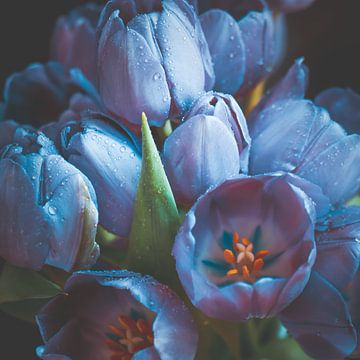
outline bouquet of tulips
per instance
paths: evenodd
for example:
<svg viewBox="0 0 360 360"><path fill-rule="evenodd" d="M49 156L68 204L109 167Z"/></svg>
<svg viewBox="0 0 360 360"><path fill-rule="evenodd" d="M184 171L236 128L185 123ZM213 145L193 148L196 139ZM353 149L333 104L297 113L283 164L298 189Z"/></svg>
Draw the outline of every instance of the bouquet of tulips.
<svg viewBox="0 0 360 360"><path fill-rule="evenodd" d="M57 20L52 39L50 63L34 64L8 78L0 111L0 310L36 324L43 340L35 352L42 360L233 360L280 359L291 360L360 358L360 200L360 96L349 89L333 88L323 91L314 100L305 99L309 70L300 58L270 87L268 79L278 68L286 52L286 14L308 7L314 0L229 0L225 1L147 0L112 0L103 5L85 4Z"/></svg>

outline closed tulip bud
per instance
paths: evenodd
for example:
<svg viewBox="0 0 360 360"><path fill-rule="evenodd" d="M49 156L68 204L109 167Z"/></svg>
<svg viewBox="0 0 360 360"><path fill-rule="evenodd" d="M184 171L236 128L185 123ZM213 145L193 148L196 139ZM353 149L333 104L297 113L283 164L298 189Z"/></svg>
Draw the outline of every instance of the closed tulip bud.
<svg viewBox="0 0 360 360"><path fill-rule="evenodd" d="M51 58L60 62L68 68L76 67L81 69L87 78L95 84L97 78L96 61L97 44L96 37L96 27L101 9L101 7L91 3L88 3L73 10L66 16L61 16L57 21L51 41Z"/></svg>
<svg viewBox="0 0 360 360"><path fill-rule="evenodd" d="M67 72L60 63L52 62L44 64L32 64L22 71L14 74L9 77L6 82L4 92L4 106L2 118L15 120L20 123L30 123L35 126L40 126L51 121L56 121L61 113L68 108L70 99L75 93L83 93L88 94L94 98L97 96L96 91L90 83L77 68Z"/></svg>
<svg viewBox="0 0 360 360"><path fill-rule="evenodd" d="M175 196L180 203L187 205L191 204L211 187L216 185L233 176L237 175L240 171L240 158L236 142L233 134L226 126L223 122L216 117L205 115L198 115L191 118L178 127L165 141L163 155L164 166Z"/></svg>
<svg viewBox="0 0 360 360"><path fill-rule="evenodd" d="M94 264L99 254L99 248L95 242L95 238L98 215L94 190L86 177L78 170L58 155L52 142L44 134L24 128L18 128L14 133L13 139L16 143L4 146L0 153L0 231L2 235L0 241L0 256L6 261L17 266L39 270L46 264L68 271L80 268L87 268Z"/></svg>
<svg viewBox="0 0 360 360"><path fill-rule="evenodd" d="M185 0L159 0L150 2L141 0L121 1L114 0L107 3L100 17L99 26L98 69L100 93L105 106L111 113L133 124L140 125L141 112L146 112L151 125L162 126L167 119L185 113L200 94L212 88L214 81L214 77L210 54L197 16L193 8Z"/></svg>
<svg viewBox="0 0 360 360"><path fill-rule="evenodd" d="M132 140L119 129L115 128L103 121L89 119L78 122L66 123L61 131L61 152L66 159L84 173L91 181L96 191L99 207L99 223L109 231L121 237L125 240L120 242L120 246L126 245L125 239L129 234L132 221L134 204L141 167L141 155Z"/></svg>

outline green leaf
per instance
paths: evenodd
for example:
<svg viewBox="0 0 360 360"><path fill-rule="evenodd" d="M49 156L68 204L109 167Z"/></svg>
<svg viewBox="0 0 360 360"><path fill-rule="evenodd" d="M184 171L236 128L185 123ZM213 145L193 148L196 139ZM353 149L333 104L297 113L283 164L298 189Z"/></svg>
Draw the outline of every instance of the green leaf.
<svg viewBox="0 0 360 360"><path fill-rule="evenodd" d="M62 291L60 287L45 278L35 271L28 269L16 267L7 263L6 263L3 268L0 278L0 304L4 303L20 301L28 299L40 299L51 298Z"/></svg>
<svg viewBox="0 0 360 360"><path fill-rule="evenodd" d="M49 299L28 299L22 301L12 302L0 304L0 310L10 315L22 320L29 322L35 322L35 316L40 310L44 306L45 306Z"/></svg>
<svg viewBox="0 0 360 360"><path fill-rule="evenodd" d="M127 263L128 269L152 275L159 280L169 284L173 282L176 276L174 260L171 254L173 244L180 222L179 215L174 197L148 124L145 114L142 115L142 167L135 205L134 216L130 236Z"/></svg>

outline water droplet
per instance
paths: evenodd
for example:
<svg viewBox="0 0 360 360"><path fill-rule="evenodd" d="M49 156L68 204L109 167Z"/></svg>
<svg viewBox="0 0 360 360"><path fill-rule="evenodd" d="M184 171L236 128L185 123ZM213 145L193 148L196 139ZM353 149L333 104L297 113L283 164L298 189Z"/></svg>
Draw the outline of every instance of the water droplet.
<svg viewBox="0 0 360 360"><path fill-rule="evenodd" d="M126 150L126 148L123 144L120 148L121 153L122 152L125 152Z"/></svg>
<svg viewBox="0 0 360 360"><path fill-rule="evenodd" d="M161 79L161 74L159 73L155 73L153 76L153 80L155 80L156 81Z"/></svg>
<svg viewBox="0 0 360 360"><path fill-rule="evenodd" d="M234 58L235 54L234 53L230 53L229 56L231 59Z"/></svg>
<svg viewBox="0 0 360 360"><path fill-rule="evenodd" d="M56 215L57 210L56 207L52 206L49 206L48 209L48 213L51 215Z"/></svg>

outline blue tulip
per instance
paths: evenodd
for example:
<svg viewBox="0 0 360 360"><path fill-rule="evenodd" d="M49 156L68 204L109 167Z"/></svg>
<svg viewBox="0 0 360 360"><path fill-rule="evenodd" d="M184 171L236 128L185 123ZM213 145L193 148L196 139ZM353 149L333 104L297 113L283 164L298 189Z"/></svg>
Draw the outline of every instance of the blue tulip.
<svg viewBox="0 0 360 360"><path fill-rule="evenodd" d="M67 72L60 63L52 62L44 64L33 64L29 66L21 72L13 74L7 79L4 91L4 108L2 117L6 120L14 120L20 123L30 123L35 126L40 126L51 121L56 121L61 113L68 108L70 97L76 93L83 93L91 95L95 100L97 96L94 88L78 69L73 69Z"/></svg>
<svg viewBox="0 0 360 360"><path fill-rule="evenodd" d="M300 344L309 355L316 359L342 359L351 355L357 358L360 354L360 346L359 339L360 329L358 320L359 313L360 277L359 269L360 257L360 207L343 207L331 214L322 223L318 224L316 240L318 253L311 277L304 291L279 317L290 333Z"/></svg>
<svg viewBox="0 0 360 360"><path fill-rule="evenodd" d="M99 16L101 11L101 7L92 3L89 3L72 10L67 16L61 16L57 21L51 41L51 58L61 63L68 68L80 68L87 78L95 84L97 80L97 69L96 58L97 49L96 28Z"/></svg>
<svg viewBox="0 0 360 360"><path fill-rule="evenodd" d="M145 111L151 125L162 126L167 119L182 114L188 110L191 105L203 92L212 88L214 80L214 76L209 51L199 21L192 7L184 0L176 0L150 1L138 0L124 1L114 0L108 2L101 15L98 28L99 36L98 59L99 83L100 93L105 106L109 112L132 124L140 125L141 113Z"/></svg>
<svg viewBox="0 0 360 360"><path fill-rule="evenodd" d="M176 237L173 251L180 280L188 296L194 305L208 316L231 321L243 321L255 317L261 318L274 316L283 310L302 293L309 279L316 256L315 237L314 233L315 209L312 201L296 184L306 188L310 185L298 177L293 184L285 174L261 176L252 178L240 177L226 181L200 198L188 213Z"/></svg>
<svg viewBox="0 0 360 360"><path fill-rule="evenodd" d="M251 130L252 142L249 170L251 174L258 174L275 171L284 171L291 172L320 186L334 206L339 206L358 192L360 185L360 135L347 135L341 126L332 120L326 110L316 106L311 101L300 99L287 99L276 101L259 113L253 121Z"/></svg>
<svg viewBox="0 0 360 360"><path fill-rule="evenodd" d="M162 156L165 169L177 201L184 205L192 205L200 195L204 194L207 190L240 173L247 173L249 152L251 140L249 135L245 118L238 104L232 96L213 92L208 92L197 100L183 119L183 123L166 139Z"/></svg>
<svg viewBox="0 0 360 360"><path fill-rule="evenodd" d="M149 276L143 277L138 274L126 271L82 271L74 274L70 277L65 285L65 292L49 302L39 313L36 318L45 345L38 350L40 357L45 360L68 359L82 359L101 360L108 359L169 360L180 358L184 360L192 360L195 356L198 336L194 322L189 311L175 293Z"/></svg>
<svg viewBox="0 0 360 360"><path fill-rule="evenodd" d="M360 95L356 93L350 89L334 88L330 88L320 93L315 99L315 103L319 106L326 108L329 112L333 120L334 120L344 127L347 132L351 134L360 134Z"/></svg>
<svg viewBox="0 0 360 360"><path fill-rule="evenodd" d="M18 266L39 270L46 264L68 271L81 268L87 268L94 264L99 254L99 248L95 242L95 238L98 215L94 190L86 177L78 170L58 155L53 143L43 134L30 129L18 127L12 137L12 143L3 147L0 151L0 231L2 235L0 241L0 256L6 261ZM1 122L1 127L9 125Z"/></svg>
<svg viewBox="0 0 360 360"><path fill-rule="evenodd" d="M60 151L65 158L89 178L95 189L98 201L99 211L99 223L109 231L123 238L119 245L124 246L130 231L136 194L141 168L141 154L131 139L119 128L112 126L104 121L87 119L63 124L60 134Z"/></svg>
<svg viewBox="0 0 360 360"><path fill-rule="evenodd" d="M282 12L289 13L300 11L305 9L312 5L315 1L316 0L267 0L268 3L274 10Z"/></svg>
<svg viewBox="0 0 360 360"><path fill-rule="evenodd" d="M200 16L202 27L209 46L211 56L214 63L214 68L216 77L215 90L227 93L243 96L247 94L251 89L270 74L275 64L276 57L280 57L275 50L281 51L279 44L275 43L274 26L272 15L268 8L260 1L253 1L250 7L246 3L242 4L233 5L234 10L225 3L220 4L219 8L211 9L207 11ZM229 13L225 11L229 9Z"/></svg>

